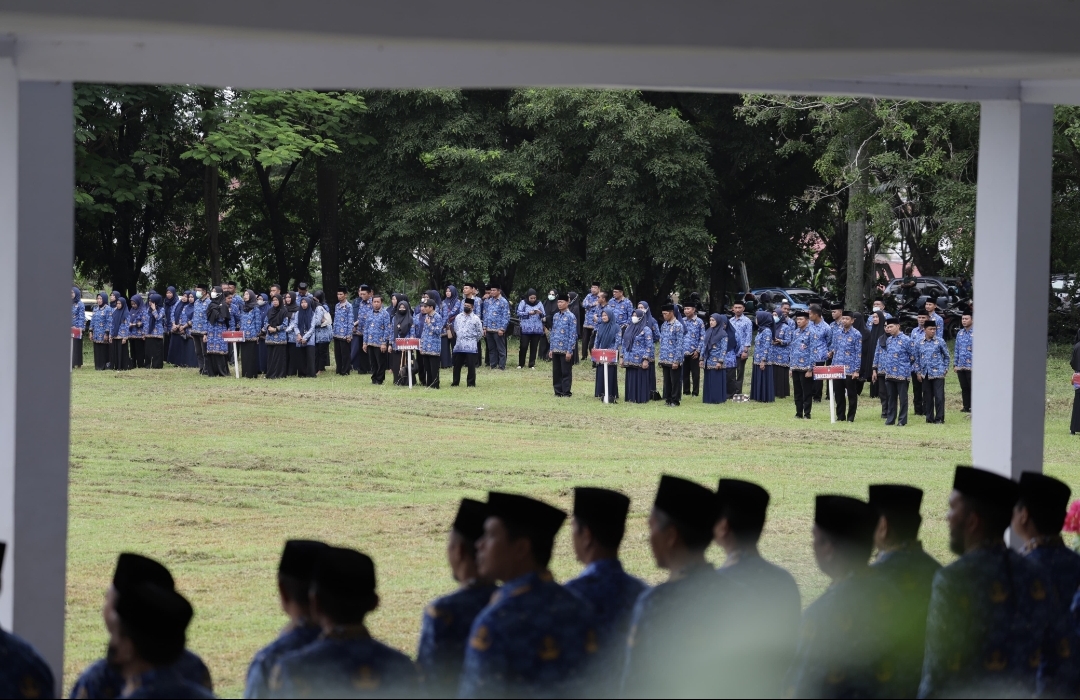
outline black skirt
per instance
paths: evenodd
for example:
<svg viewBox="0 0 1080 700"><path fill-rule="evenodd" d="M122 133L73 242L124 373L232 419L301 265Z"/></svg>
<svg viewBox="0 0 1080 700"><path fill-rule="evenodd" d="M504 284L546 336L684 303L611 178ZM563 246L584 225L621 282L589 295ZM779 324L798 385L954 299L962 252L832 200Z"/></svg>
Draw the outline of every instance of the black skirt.
<svg viewBox="0 0 1080 700"><path fill-rule="evenodd" d="M703 403L708 404L720 404L727 401L727 369L706 369L704 373L703 386Z"/></svg>
<svg viewBox="0 0 1080 700"><path fill-rule="evenodd" d="M295 342L287 343L287 356L286 375L290 377L295 376L301 376L301 369L303 365L303 348L297 346Z"/></svg>
<svg viewBox="0 0 1080 700"><path fill-rule="evenodd" d="M304 377L315 377L317 372L316 361L316 347L313 343L297 348L297 376Z"/></svg>
<svg viewBox="0 0 1080 700"><path fill-rule="evenodd" d="M315 344L316 352L316 359L315 359L316 373L327 369L330 365L330 342L319 342Z"/></svg>
<svg viewBox="0 0 1080 700"><path fill-rule="evenodd" d="M224 377L230 375L227 358L226 354L216 354L206 353L205 362L206 374L211 377L220 376Z"/></svg>
<svg viewBox="0 0 1080 700"><path fill-rule="evenodd" d="M95 369L101 371L107 369L109 365L110 344L106 343L97 343L93 343Z"/></svg>
<svg viewBox="0 0 1080 700"><path fill-rule="evenodd" d="M624 401L631 403L648 403L653 392L653 384L650 379L650 369L653 373L653 382L655 378L654 364L650 364L649 370L639 367L629 366L625 368L625 384Z"/></svg>
<svg viewBox="0 0 1080 700"><path fill-rule="evenodd" d="M162 369L163 365L164 346L164 342L163 338L153 337L147 337L145 340L145 366L151 369Z"/></svg>
<svg viewBox="0 0 1080 700"><path fill-rule="evenodd" d="M453 365L453 356L452 352L454 343L447 337L445 336L441 338L441 351L440 356L441 368L451 368Z"/></svg>
<svg viewBox="0 0 1080 700"><path fill-rule="evenodd" d="M83 342L81 338L71 338L71 354L72 368L81 367L83 364Z"/></svg>
<svg viewBox="0 0 1080 700"><path fill-rule="evenodd" d="M258 358L259 345L257 340L250 340L242 343L240 349L240 355L242 370L242 376L246 378L257 378L260 372Z"/></svg>
<svg viewBox="0 0 1080 700"><path fill-rule="evenodd" d="M764 369L760 368L759 364L755 363L752 370L752 376L750 398L753 401L764 402L775 402L774 379L774 373L771 366L766 364Z"/></svg>
<svg viewBox="0 0 1080 700"><path fill-rule="evenodd" d="M774 376L775 398L787 398L790 394L789 367L777 365L773 366Z"/></svg>
<svg viewBox="0 0 1080 700"><path fill-rule="evenodd" d="M286 378L287 366L287 346L282 344L267 344L267 364L266 377L270 379Z"/></svg>
<svg viewBox="0 0 1080 700"><path fill-rule="evenodd" d="M1080 433L1080 388L1074 392L1074 400L1071 419L1070 430L1072 434Z"/></svg>
<svg viewBox="0 0 1080 700"><path fill-rule="evenodd" d="M109 362L111 368L117 371L124 371L130 369L130 361L127 346L122 340L113 340L110 345Z"/></svg>

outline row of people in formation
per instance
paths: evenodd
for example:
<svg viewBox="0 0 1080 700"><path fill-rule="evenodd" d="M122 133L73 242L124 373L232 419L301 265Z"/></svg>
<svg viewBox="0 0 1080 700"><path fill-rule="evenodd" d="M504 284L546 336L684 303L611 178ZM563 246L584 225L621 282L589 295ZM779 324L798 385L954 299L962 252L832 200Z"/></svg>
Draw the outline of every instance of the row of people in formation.
<svg viewBox="0 0 1080 700"><path fill-rule="evenodd" d="M648 520L651 553L669 578L653 588L624 571L618 556L631 500L618 491L577 487L570 526L574 552L586 568L561 586L548 573L554 541L568 514L530 497L492 491L485 502L463 499L449 531L446 557L459 588L424 609L416 662L370 637L364 618L379 605L374 562L361 552L313 541L286 542L278 570L279 601L290 622L278 638L256 654L248 672L245 697L434 696L438 697L575 696L774 696L817 697L1076 696L1079 686L1076 619L1080 558L1060 538L1071 489L1052 477L1026 471L1017 482L988 471L958 466L948 501L949 544L960 559L944 567L923 551L918 538L923 491L907 485L872 484L866 500L830 494L816 497L812 538L814 558L832 585L803 611L794 577L759 554L770 494L756 483L722 478L716 490L667 474L660 481ZM203 661L186 649L186 628L194 612L163 565L141 555L121 554L104 605L109 654L79 676L71 697L210 697L209 673ZM19 638L3 632L0 696L31 697L54 688L48 669ZM714 540L728 555L718 570L708 564L704 553ZM1009 526L1024 548L1014 552L1002 539Z"/></svg>

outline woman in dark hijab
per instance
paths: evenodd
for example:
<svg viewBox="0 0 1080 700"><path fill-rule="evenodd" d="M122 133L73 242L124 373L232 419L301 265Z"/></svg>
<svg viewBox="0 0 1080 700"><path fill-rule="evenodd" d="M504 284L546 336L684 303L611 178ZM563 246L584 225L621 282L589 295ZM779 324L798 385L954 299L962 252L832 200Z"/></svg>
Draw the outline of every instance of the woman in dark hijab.
<svg viewBox="0 0 1080 700"><path fill-rule="evenodd" d="M408 385L408 363L404 353L396 349L396 345L393 341L399 339L412 337L413 322L411 306L403 294L395 294L398 300L391 319L392 327L392 336L390 360L390 367L394 385Z"/></svg>
<svg viewBox="0 0 1080 700"><path fill-rule="evenodd" d="M281 295L274 294L271 300L265 326L265 343L267 347L267 362L266 375L267 379L285 378L287 370L287 338L286 327L288 323L288 316Z"/></svg>
<svg viewBox="0 0 1080 700"><path fill-rule="evenodd" d="M296 347L297 377L316 377L315 356L315 345L314 340L315 328L313 324L314 314L314 299L309 295L304 295L300 300L299 309L295 315L293 323L296 333Z"/></svg>
<svg viewBox="0 0 1080 700"><path fill-rule="evenodd" d="M758 332L755 338L754 347L750 400L755 401L769 403L775 402L775 375L770 365L773 342L773 334L774 320L771 312L763 310L758 310L755 316Z"/></svg>
<svg viewBox="0 0 1080 700"><path fill-rule="evenodd" d="M643 311L643 317L642 322L647 324L653 339L654 343L659 341L660 335L660 329L658 323L651 313L650 305L646 301L642 301L637 304L637 309ZM650 393L651 400L660 400L661 396L657 390L656 365L651 361L647 369L649 379Z"/></svg>
<svg viewBox="0 0 1080 700"><path fill-rule="evenodd" d="M703 404L718 404L726 402L727 398L726 365L728 346L728 324L725 316L715 313L710 316L710 323L704 335L701 354L705 371L703 383Z"/></svg>
<svg viewBox="0 0 1080 700"><path fill-rule="evenodd" d="M265 337L266 322L270 307L270 296L266 293L260 293L257 297L257 302L258 311L260 316L259 320L261 331L258 343L258 354L259 370L264 376L267 370L267 359L268 355Z"/></svg>
<svg viewBox="0 0 1080 700"><path fill-rule="evenodd" d="M257 303L258 298L251 289L246 289L243 293L239 329L244 333L244 340L240 347L240 356L243 378L257 378L260 373L258 356L259 340L262 330L262 316Z"/></svg>
<svg viewBox="0 0 1080 700"><path fill-rule="evenodd" d="M536 291L530 288L519 302L516 309L520 334L519 351L519 362L518 369L523 369L526 365L526 357L528 356L528 368L534 369L540 341L544 336L544 325L545 313L543 305L539 301Z"/></svg>
<svg viewBox="0 0 1080 700"><path fill-rule="evenodd" d="M169 349L172 338L172 334L171 330L173 321L175 308L179 301L175 286L168 286L164 296L161 308L164 310L163 321L165 325L163 339L163 363L169 360Z"/></svg>
<svg viewBox="0 0 1080 700"><path fill-rule="evenodd" d="M85 308L82 301L82 294L80 289L72 286L72 329L78 328L83 331L86 331L87 321L85 315ZM83 366L83 343L82 336L75 338L72 334L71 341L71 365L73 369Z"/></svg>
<svg viewBox="0 0 1080 700"><path fill-rule="evenodd" d="M316 374L323 372L330 364L330 347L333 338L332 317L330 309L325 300L325 293L320 289L313 293L316 304L313 308L314 313L313 322L316 328L314 336L315 340L315 362Z"/></svg>
<svg viewBox="0 0 1080 700"><path fill-rule="evenodd" d="M655 372L652 376L652 383L650 383L650 369L654 367L654 358L655 348L653 334L645 318L647 314L640 308L633 312L628 325L623 331L621 343L621 358L620 363L625 369L625 401L632 403L647 403L651 398L655 385Z"/></svg>
<svg viewBox="0 0 1080 700"><path fill-rule="evenodd" d="M440 314L444 321L444 330L441 341L440 367L444 369L453 368L453 348L454 342L447 330L452 330L455 317L462 312L462 304L456 286L451 285L446 288L445 297L438 308Z"/></svg>
<svg viewBox="0 0 1080 700"><path fill-rule="evenodd" d="M1070 429L1072 436L1080 432L1080 386L1074 385L1074 400L1071 418ZM1080 373L1080 330L1078 330L1074 342L1071 355L1070 364L1075 373Z"/></svg>
<svg viewBox="0 0 1080 700"><path fill-rule="evenodd" d="M885 333L886 320L885 311L875 311L871 319L871 329L864 339L860 376L871 383L869 397L879 399L881 406L881 417L886 419L886 403L887 399L884 372L880 373L877 382L872 382L874 356L878 347L885 348L887 337Z"/></svg>
<svg viewBox="0 0 1080 700"><path fill-rule="evenodd" d="M619 328L608 308L604 307L601 311L599 321L596 325L592 337L592 345L590 349L609 350L617 348ZM619 395L617 376L617 362L613 362L607 365L607 378L610 403L616 403ZM594 396L601 399L605 397L604 365L597 362Z"/></svg>
<svg viewBox="0 0 1080 700"><path fill-rule="evenodd" d="M229 305L225 303L225 299L220 286L214 286L210 294L211 299L207 309L207 332L205 338L206 347L205 372L208 376L229 376L227 357L229 350L228 343L224 340L223 333L229 329L231 320Z"/></svg>
<svg viewBox="0 0 1080 700"><path fill-rule="evenodd" d="M145 347L146 367L150 369L162 369L164 360L164 338L169 330L165 320L165 311L161 295L154 293L149 295L148 311L146 316L145 339Z"/></svg>
<svg viewBox="0 0 1080 700"><path fill-rule="evenodd" d="M170 347L170 362L179 367L193 368L198 366L194 341L190 332L193 323L194 309L194 290L185 290L180 303L175 307L174 316L175 327Z"/></svg>
<svg viewBox="0 0 1080 700"><path fill-rule="evenodd" d="M112 310L109 304L108 295L100 291L96 296L96 306L93 312L90 326L91 338L93 342L95 370L102 371L109 367L109 352L110 348L109 335L111 327L111 316Z"/></svg>
<svg viewBox="0 0 1080 700"><path fill-rule="evenodd" d="M286 377L299 376L301 361L301 355L300 348L297 344L296 317L300 309L296 301L296 296L294 292L286 291L283 297L283 305L285 309L287 319L286 324L287 345L286 358Z"/></svg>
<svg viewBox="0 0 1080 700"><path fill-rule="evenodd" d="M147 323L147 315L143 297L137 293L130 298L130 309L128 315L128 322L129 330L128 345L131 355L131 368L142 368L146 366L145 349L145 330Z"/></svg>
<svg viewBox="0 0 1080 700"><path fill-rule="evenodd" d="M115 298L114 309L111 315L110 338L111 344L109 362L111 367L117 371L124 371L130 369L130 363L127 345L126 345L129 332L127 300L114 290L113 294Z"/></svg>

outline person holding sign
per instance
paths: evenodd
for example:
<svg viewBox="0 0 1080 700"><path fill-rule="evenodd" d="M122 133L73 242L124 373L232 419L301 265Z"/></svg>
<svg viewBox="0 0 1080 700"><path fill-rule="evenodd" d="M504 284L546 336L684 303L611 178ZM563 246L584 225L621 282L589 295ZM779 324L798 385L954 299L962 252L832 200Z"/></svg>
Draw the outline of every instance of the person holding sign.
<svg viewBox="0 0 1080 700"><path fill-rule="evenodd" d="M619 330L612 311L606 306L601 306L599 315L594 325L593 332L591 338L592 345L590 349L605 350L613 350L617 349ZM608 395L611 403L617 402L618 396L617 367L616 363L597 363L595 370L596 374L594 396L603 400L605 393L605 383L604 372L607 372Z"/></svg>
<svg viewBox="0 0 1080 700"><path fill-rule="evenodd" d="M626 369L625 378L625 401L636 403L648 403L652 393L648 369L653 358L654 348L654 335L644 320L645 312L638 308L631 314L629 323L622 333L622 354L621 365Z"/></svg>
<svg viewBox="0 0 1080 700"><path fill-rule="evenodd" d="M831 392L835 395L837 420L842 421L854 422L858 404L859 392L861 388L860 372L861 374L863 335L854 324L854 313L842 309L839 330L832 334L831 344L832 366L845 366L845 378L832 380Z"/></svg>
<svg viewBox="0 0 1080 700"><path fill-rule="evenodd" d="M258 349L258 342L262 329L262 315L257 304L257 295L250 289L245 290L240 313L240 329L244 334L244 341L241 345L240 349L242 376L246 378L257 378L259 374Z"/></svg>
<svg viewBox="0 0 1080 700"><path fill-rule="evenodd" d="M407 354L412 351L401 351L396 348L396 341L400 339L407 339L412 337L413 317L411 306L404 294L399 294L395 308L395 312L391 320L392 326L392 349L390 357L390 365L394 385L409 385L409 375Z"/></svg>
<svg viewBox="0 0 1080 700"><path fill-rule="evenodd" d="M452 386L459 386L461 370L463 366L467 367L467 387L476 387L476 371L479 361L479 343L484 334L482 322L474 312L474 301L470 298L466 298L462 303L462 312L455 317L452 328L450 332L456 340L453 350L453 377Z"/></svg>
<svg viewBox="0 0 1080 700"><path fill-rule="evenodd" d="M908 414L908 402L907 398L910 379L917 362L914 345L910 337L902 333L898 319L889 319L886 324L886 336L883 344L879 344L875 350L874 373L871 380L876 381L879 375L884 374L886 379L887 404L886 409L886 425L906 426Z"/></svg>
<svg viewBox="0 0 1080 700"><path fill-rule="evenodd" d="M950 355L944 340L937 336L937 326L932 322L928 321L924 328L924 338L915 345L917 360L917 374L922 384L923 394L923 404L927 423L944 423L944 383L950 361Z"/></svg>
<svg viewBox="0 0 1080 700"><path fill-rule="evenodd" d="M569 302L569 296L565 293L558 295L557 304L558 310L553 318L549 346L549 357L552 361L553 385L556 397L572 397L572 364L578 336L577 325L577 317L568 310Z"/></svg>

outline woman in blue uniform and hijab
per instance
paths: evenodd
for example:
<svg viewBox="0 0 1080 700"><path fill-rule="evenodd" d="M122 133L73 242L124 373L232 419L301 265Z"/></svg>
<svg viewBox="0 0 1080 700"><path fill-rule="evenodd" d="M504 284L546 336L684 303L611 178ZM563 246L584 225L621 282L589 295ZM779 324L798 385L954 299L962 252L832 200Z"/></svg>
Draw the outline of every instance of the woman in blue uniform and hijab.
<svg viewBox="0 0 1080 700"><path fill-rule="evenodd" d="M250 288L244 291L241 310L240 329L244 334L244 341L241 345L240 353L242 376L246 378L257 378L260 373L258 357L259 340L262 330L262 315L258 307L256 294Z"/></svg>
<svg viewBox="0 0 1080 700"><path fill-rule="evenodd" d="M80 289L72 286L72 329L77 328L85 331L86 327L85 309L82 302ZM71 342L71 364L72 368L80 368L83 364L83 344L82 337L76 338L72 335Z"/></svg>
<svg viewBox="0 0 1080 700"><path fill-rule="evenodd" d="M449 337L447 330L453 330L453 322L457 315L462 312L462 306L456 286L450 285L445 289L445 296L438 310L444 321L444 328L441 340L440 367L444 369L453 368L453 349L454 341Z"/></svg>
<svg viewBox="0 0 1080 700"><path fill-rule="evenodd" d="M174 317L175 308L179 301L175 286L168 286L162 302L162 307L164 311L163 318L165 328L163 338L163 362L168 361L169 355L169 348L172 338L172 334L171 330Z"/></svg>
<svg viewBox="0 0 1080 700"><path fill-rule="evenodd" d="M297 367L297 377L316 377L316 370L315 327L313 323L315 299L310 295L305 295L300 298L299 308L294 317L293 324L295 326Z"/></svg>
<svg viewBox="0 0 1080 700"><path fill-rule="evenodd" d="M638 309L633 312L628 327L623 330L621 363L625 370L625 385L624 400L631 403L647 403L650 399L654 384L650 384L649 370L654 367L654 337L648 323L645 319L647 315L645 311Z"/></svg>
<svg viewBox="0 0 1080 700"><path fill-rule="evenodd" d="M710 324L704 335L702 350L702 363L705 369L703 383L703 404L719 404L727 401L727 373L729 348L733 348L737 342L734 330L725 315L715 313L710 316Z"/></svg>
<svg viewBox="0 0 1080 700"><path fill-rule="evenodd" d="M154 293L149 295L146 316L144 337L145 349L145 366L150 369L162 369L164 357L164 338L168 329L164 320L165 312L161 295Z"/></svg>
<svg viewBox="0 0 1080 700"><path fill-rule="evenodd" d="M753 363L750 400L755 401L770 403L775 401L775 381L774 372L770 364L773 344L773 334L774 320L771 312L760 310L756 313L755 319L759 330L754 341Z"/></svg>
<svg viewBox="0 0 1080 700"><path fill-rule="evenodd" d="M592 347L587 350L595 349L606 350L617 349L619 328L606 306L601 312L599 321L595 326L592 336ZM609 397L611 403L616 403L618 398L617 363L612 363L606 365ZM604 377L605 365L597 363L595 371L596 375L594 396L603 400L605 394L605 386Z"/></svg>
<svg viewBox="0 0 1080 700"><path fill-rule="evenodd" d="M127 300L115 291L111 294L115 297L114 309L111 315L110 331L109 336L111 342L109 364L116 371L124 371L130 369L130 364L127 345L127 340L129 332Z"/></svg>
<svg viewBox="0 0 1080 700"><path fill-rule="evenodd" d="M287 376L287 336L286 327L288 323L288 315L281 296L276 294L271 297L270 306L264 327L265 331L265 341L267 348L267 360L266 379L272 379L283 378Z"/></svg>
<svg viewBox="0 0 1080 700"><path fill-rule="evenodd" d="M141 294L136 293L131 297L128 318L129 333L128 338L128 347L130 352L132 368L142 368L146 366L145 357L145 330L147 322L147 311Z"/></svg>
<svg viewBox="0 0 1080 700"><path fill-rule="evenodd" d="M285 327L287 347L286 356L286 377L299 376L302 362L302 354L300 348L297 344L297 335L296 318L299 311L295 293L291 291L286 291L283 297L283 305L286 315L286 323Z"/></svg>
<svg viewBox="0 0 1080 700"><path fill-rule="evenodd" d="M330 348L333 338L332 318L330 309L325 300L325 293L320 289L312 293L315 300L313 323L315 330L314 336L315 344L315 367L317 376L330 366Z"/></svg>
<svg viewBox="0 0 1080 700"><path fill-rule="evenodd" d="M650 305L645 300L638 303L637 308L644 312L643 322L647 324L653 339L654 343L659 341L660 337L660 328L658 323L651 313ZM660 400L661 396L657 389L656 364L650 361L647 371L649 382L650 400Z"/></svg>
<svg viewBox="0 0 1080 700"><path fill-rule="evenodd" d="M90 330L94 353L95 370L102 371L109 367L111 318L112 310L108 300L108 295L104 292L99 292L96 296L96 306L93 312L90 325Z"/></svg>
<svg viewBox="0 0 1080 700"><path fill-rule="evenodd" d="M228 343L224 340L223 333L230 328L231 319L229 307L226 303L220 286L214 286L210 292L211 299L207 311L207 332L205 337L206 347L206 374L211 377L218 376L229 376L227 357L229 350Z"/></svg>

